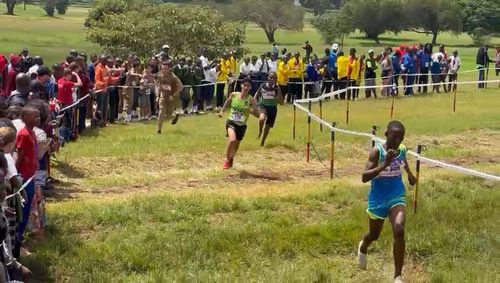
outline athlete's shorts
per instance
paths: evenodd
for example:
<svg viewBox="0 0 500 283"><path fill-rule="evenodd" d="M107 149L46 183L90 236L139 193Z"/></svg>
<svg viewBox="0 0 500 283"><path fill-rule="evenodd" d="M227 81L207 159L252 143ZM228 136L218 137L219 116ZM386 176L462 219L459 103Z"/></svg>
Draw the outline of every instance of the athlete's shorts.
<svg viewBox="0 0 500 283"><path fill-rule="evenodd" d="M172 117L172 116L175 110L175 99L172 101L171 101L169 96L165 95L161 95L159 99L159 108L161 112L162 118L167 119L173 118Z"/></svg>
<svg viewBox="0 0 500 283"><path fill-rule="evenodd" d="M262 113L266 114L267 118L266 121L266 125L270 126L271 128L274 127L275 122L277 115L277 106L268 106L260 105L259 108L260 113Z"/></svg>
<svg viewBox="0 0 500 283"><path fill-rule="evenodd" d="M366 211L369 217L374 220L379 219L384 219L388 217L391 209L397 205L401 205L406 206L406 199L404 195L401 196L397 197L396 197L382 201L368 201L368 207Z"/></svg>
<svg viewBox="0 0 500 283"><path fill-rule="evenodd" d="M247 126L248 125L240 125L231 120L227 120L226 125L226 137L227 135L227 130L230 128L234 130L235 132L237 141L239 141L243 140L244 137L246 132Z"/></svg>

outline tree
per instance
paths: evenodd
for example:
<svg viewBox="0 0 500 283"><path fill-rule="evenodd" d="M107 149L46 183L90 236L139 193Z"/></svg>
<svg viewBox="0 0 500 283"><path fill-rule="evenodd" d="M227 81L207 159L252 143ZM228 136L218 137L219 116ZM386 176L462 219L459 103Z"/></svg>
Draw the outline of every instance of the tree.
<svg viewBox="0 0 500 283"><path fill-rule="evenodd" d="M6 1L7 14L10 15L14 15L14 9L16 4L16 0L6 0L5 3Z"/></svg>
<svg viewBox="0 0 500 283"><path fill-rule="evenodd" d="M437 42L437 37L440 32L447 31L452 31L458 33L462 31L463 14L461 6L454 0L409 0L407 7L407 12L410 25L414 27L411 30L418 33L423 33L432 35L432 43L434 46Z"/></svg>
<svg viewBox="0 0 500 283"><path fill-rule="evenodd" d="M405 18L402 14L403 8L403 4L401 0L350 0L341 8L341 14L347 19L351 19L352 27L358 29L365 34L366 38L372 39L379 44L379 35L387 31L391 31L396 33L401 31L405 26Z"/></svg>
<svg viewBox="0 0 500 283"><path fill-rule="evenodd" d="M102 46L106 51L116 55L125 55L132 52L144 57L150 56L154 48L161 46L168 43L174 55L195 55L201 48L205 48L209 54L219 54L230 49L240 53L245 52L242 47L245 42L245 26L239 23L227 22L222 14L213 9L199 6L180 6L164 4L156 6L150 6L138 11L127 11L123 13L104 14L99 21L91 20L87 33L87 39Z"/></svg>
<svg viewBox="0 0 500 283"><path fill-rule="evenodd" d="M341 0L299 0L300 4L304 7L312 10L315 16L322 15L325 11L335 9L340 9L341 4Z"/></svg>
<svg viewBox="0 0 500 283"><path fill-rule="evenodd" d="M333 13L325 13L315 18L312 23L321 35L325 42L326 43L330 44L333 42L339 41L342 46L344 38L350 34L353 30L350 19L346 15L339 12L335 12Z"/></svg>
<svg viewBox="0 0 500 283"><path fill-rule="evenodd" d="M94 4L90 10L87 18L84 24L86 27L90 27L91 23L100 21L105 15L110 14L122 14L128 11L134 10L139 11L143 9L152 5L161 3L160 0L95 0Z"/></svg>
<svg viewBox="0 0 500 283"><path fill-rule="evenodd" d="M48 15L46 16L52 17L54 16L55 8L57 1L58 0L48 0L45 2L44 9Z"/></svg>
<svg viewBox="0 0 500 283"><path fill-rule="evenodd" d="M275 32L277 29L294 30L302 30L303 26L304 11L300 7L296 7L292 0L242 0L228 6L223 10L230 19L253 22L265 31L268 41L271 43L275 42Z"/></svg>
<svg viewBox="0 0 500 283"><path fill-rule="evenodd" d="M459 3L463 9L464 15L463 26L463 30L470 35L476 44L480 44L484 43L485 39L488 35L500 33L500 0L464 0Z"/></svg>
<svg viewBox="0 0 500 283"><path fill-rule="evenodd" d="M55 7L57 11L58 14L62 15L66 14L66 12L70 4L70 1L68 0L58 0Z"/></svg>

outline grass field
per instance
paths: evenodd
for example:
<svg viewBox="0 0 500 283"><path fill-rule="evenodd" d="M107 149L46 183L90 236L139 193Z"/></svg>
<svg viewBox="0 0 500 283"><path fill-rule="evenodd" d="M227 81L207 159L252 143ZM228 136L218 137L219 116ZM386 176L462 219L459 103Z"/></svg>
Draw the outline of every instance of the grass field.
<svg viewBox="0 0 500 283"><path fill-rule="evenodd" d="M225 145L224 121L211 114L195 117L182 117L177 127L166 126L162 136L156 136L154 123L119 124L102 129L89 131L76 143L69 144L58 154L54 175L63 181L62 187L50 192L47 206L50 224L44 238L33 243L33 256L25 259L39 282L167 282L171 281L332 282L390 282L393 272L390 229L386 227L380 240L370 249L368 271L357 270L355 256L357 243L367 228L366 198L369 187L361 183L360 178L370 145L367 139L337 134L335 179L329 180L327 167L329 135L313 123L312 134L314 150L310 164L305 162L306 116L297 113L297 139L291 140L293 107L283 106L279 110L277 123L263 149L257 143L257 120L252 118L233 170L221 171ZM411 213L412 189L408 187L407 250L404 274L408 282L498 282L499 250L500 184L462 175L439 168L422 166L418 214ZM447 94L418 96L396 99L395 116L407 126L406 146L413 149L418 143L427 145L425 156L500 175L500 122L499 118L500 94L497 84L479 92L473 85L461 86L457 94L457 113L451 113L452 96ZM37 7L29 6L27 14L18 8L16 17L0 16L0 52L7 53L25 46L52 62L59 61L72 47L91 52L96 47L84 41L81 31L85 10L69 8L68 16L58 19L47 19ZM345 102L333 101L324 104L324 120L340 122L340 127L369 132L373 124L383 126L389 121L390 100L360 100L351 104L350 125L345 124ZM277 37L281 46L296 50L307 38L318 51L323 45L316 31L307 27L302 33L280 32ZM439 40L459 49L464 59L464 71L473 68L476 49L467 37L442 34ZM259 52L268 49L264 33L251 26L247 30L249 47ZM403 33L397 36L385 35L383 44L397 45L426 39L413 33ZM347 46L357 46L363 51L377 46L359 37L347 39ZM476 74L468 73L463 79L473 79ZM313 111L318 114L318 105L313 105Z"/></svg>

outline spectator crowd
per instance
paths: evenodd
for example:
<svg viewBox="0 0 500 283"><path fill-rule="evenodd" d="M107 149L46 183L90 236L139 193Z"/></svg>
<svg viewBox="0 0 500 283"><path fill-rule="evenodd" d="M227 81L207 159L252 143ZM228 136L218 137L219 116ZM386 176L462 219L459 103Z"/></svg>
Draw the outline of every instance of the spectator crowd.
<svg viewBox="0 0 500 283"><path fill-rule="evenodd" d="M0 53L0 147L3 153L0 157L0 171L5 181L0 183L0 199L3 203L0 213L1 240L4 248L0 258L4 268L0 268L0 277L9 280L27 281L32 273L19 262L20 256L30 255L24 240L26 233L34 235L41 234L47 222L44 207L44 191L51 189L56 180L50 177L50 157L67 142L75 140L89 126L101 127L120 121L128 123L134 120L149 120L157 118L161 107L160 98L161 89L167 90L171 87L162 85L161 72L162 68L170 68L182 84L180 94L176 98L174 115L198 115L211 110L219 111L230 92L242 90L239 81L251 81L250 95L254 95L273 72L285 101L289 103L304 97L314 97L334 91L364 85L365 98L377 97L377 90L383 96L399 95L400 84L405 95L429 92L452 92L461 64L459 53L455 49L450 55L442 44L436 52L431 44L419 44L412 46L386 47L379 54L370 49L367 54L360 54L354 47L345 53L336 42L320 56L313 53L313 48L307 41L303 47L305 57L298 52L292 53L274 43L271 50L258 56L239 58L232 52L223 53L217 58L209 58L203 49L195 58L181 57L171 59L169 45L164 45L161 52L144 61L133 53L123 59L107 55L87 54L73 49L62 62L47 67L41 56L30 57L28 49L23 49L20 54L12 54L7 58ZM495 62L496 74L500 71L500 48L496 48L496 55L493 60L488 57L488 48L484 46L479 49L476 62L479 70L479 80L484 81L489 62ZM359 88L340 93L335 99L359 99ZM484 83L479 82L479 87L484 87ZM420 84L415 90L414 84Z"/></svg>

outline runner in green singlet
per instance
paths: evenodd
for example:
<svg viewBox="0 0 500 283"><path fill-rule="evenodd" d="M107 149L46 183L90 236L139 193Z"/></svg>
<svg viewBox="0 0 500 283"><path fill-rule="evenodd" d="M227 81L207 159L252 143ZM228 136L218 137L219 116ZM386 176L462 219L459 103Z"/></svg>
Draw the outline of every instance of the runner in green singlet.
<svg viewBox="0 0 500 283"><path fill-rule="evenodd" d="M259 139L262 137L260 146L264 146L267 137L270 130L274 125L277 115L277 103L283 104L283 99L280 87L277 84L277 76L275 72L271 72L268 77L268 81L262 84L257 94L256 98L259 104L260 119L259 120Z"/></svg>
<svg viewBox="0 0 500 283"><path fill-rule="evenodd" d="M247 127L246 123L250 113L256 117L259 117L256 107L257 104L255 99L248 94L251 88L251 80L248 78L244 78L241 83L241 92L234 92L230 95L219 113L219 117L222 118L224 110L230 105L230 115L226 123L226 128L228 140L228 144L223 169L230 169L233 165L234 157L245 134Z"/></svg>

